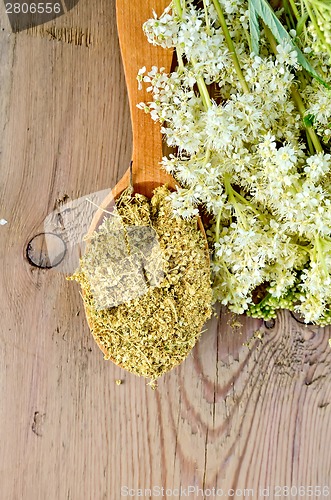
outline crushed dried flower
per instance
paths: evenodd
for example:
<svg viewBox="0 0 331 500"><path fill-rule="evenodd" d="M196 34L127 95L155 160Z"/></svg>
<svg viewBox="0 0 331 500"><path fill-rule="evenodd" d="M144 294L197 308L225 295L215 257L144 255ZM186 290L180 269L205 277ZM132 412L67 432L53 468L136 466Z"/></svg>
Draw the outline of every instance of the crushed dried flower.
<svg viewBox="0 0 331 500"><path fill-rule="evenodd" d="M106 218L101 225L91 236L85 254L80 261L80 270L69 278L78 281L82 287L85 309L92 334L105 356L123 368L139 376L143 376L153 381L179 364L187 357L200 336L203 325L211 316L212 296L208 248L195 218L187 220L174 216L168 190L165 185L156 189L151 200L137 193L133 198L127 189L116 202L117 208L113 215Z"/></svg>

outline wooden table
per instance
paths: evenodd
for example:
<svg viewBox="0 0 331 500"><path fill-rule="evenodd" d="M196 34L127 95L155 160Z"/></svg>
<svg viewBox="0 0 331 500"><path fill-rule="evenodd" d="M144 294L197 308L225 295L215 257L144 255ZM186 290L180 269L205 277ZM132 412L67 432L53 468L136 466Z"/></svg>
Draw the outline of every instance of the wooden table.
<svg viewBox="0 0 331 500"><path fill-rule="evenodd" d="M226 499L230 489L252 489L245 495L259 499L259 488L271 487L269 498L276 498L273 486L331 486L331 350L328 344L330 329L302 326L289 315L282 312L272 328L266 328L262 321L235 318L223 311L211 321L199 344L185 363L161 379L155 392L146 385L146 381L124 372L103 358L88 331L78 287L66 281L63 273L31 266L26 257L27 243L41 231L46 215L66 202L115 185L129 164L131 152L131 133L128 106L116 31L114 1L81 0L72 10L50 23L13 34L1 2L0 63L0 218L9 222L0 227L0 302L1 306L0 407L0 500L117 500L133 489L130 498L139 498L138 488L183 488L182 499L188 487L222 489ZM307 491L299 497L293 489L291 498L316 498ZM179 498L175 490L173 495L164 491L164 498ZM196 489L189 498L204 498ZM237 491L236 499L245 496Z"/></svg>

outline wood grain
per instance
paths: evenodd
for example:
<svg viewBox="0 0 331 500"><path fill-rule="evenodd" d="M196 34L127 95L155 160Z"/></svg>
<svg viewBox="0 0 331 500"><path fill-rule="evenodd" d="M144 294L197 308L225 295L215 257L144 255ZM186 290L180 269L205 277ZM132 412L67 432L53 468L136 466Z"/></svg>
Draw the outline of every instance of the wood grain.
<svg viewBox="0 0 331 500"><path fill-rule="evenodd" d="M1 306L0 405L0 498L6 500L45 500L120 499L122 485L134 488L196 486L202 488L253 488L257 500L259 487L278 485L330 485L331 471L330 441L331 437L331 353L328 343L330 328L304 327L283 312L272 329L266 329L262 322L240 318L241 324L224 311L212 321L188 360L161 380L157 391L152 391L144 380L123 372L112 364L104 361L88 330L78 288L66 281L63 273L30 266L25 256L27 242L42 229L44 217L65 199L70 201L93 192L114 186L130 163L132 138L128 105L116 31L114 2L81 0L74 9L49 25L56 33L88 32L91 43L76 44L63 35L57 39L33 32L12 34L1 3L0 58L0 127L0 216L9 222L0 228L0 302ZM204 498L196 493L189 498Z"/></svg>

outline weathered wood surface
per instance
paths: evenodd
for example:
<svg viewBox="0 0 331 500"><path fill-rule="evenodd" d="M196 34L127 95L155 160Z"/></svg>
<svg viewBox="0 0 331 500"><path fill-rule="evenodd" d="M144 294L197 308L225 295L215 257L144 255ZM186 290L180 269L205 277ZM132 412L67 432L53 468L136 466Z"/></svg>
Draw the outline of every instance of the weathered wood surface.
<svg viewBox="0 0 331 500"><path fill-rule="evenodd" d="M303 327L287 314L281 314L273 328L267 330L261 322L241 319L242 326L234 325L230 316L222 314L219 321L213 320L195 350L186 362L161 380L155 392L145 382L104 361L88 330L78 288L65 280L63 272L32 267L26 259L25 250L30 239L42 230L44 217L62 203L113 186L127 168L131 154L131 133L128 106L116 32L114 2L81 0L73 10L50 24L27 32L12 33L1 2L0 9L0 124L0 216L9 222L0 228L0 306L1 310L0 401L0 498L6 500L45 500L120 499L122 486L146 488L157 486L167 488L192 487L224 489L224 499L229 488L253 488L249 498L259 498L258 488L268 486L331 485L331 373L331 351L328 345L330 329ZM197 491L189 498L204 498ZM315 498L304 493L300 498ZM123 379L118 387L115 379Z"/></svg>

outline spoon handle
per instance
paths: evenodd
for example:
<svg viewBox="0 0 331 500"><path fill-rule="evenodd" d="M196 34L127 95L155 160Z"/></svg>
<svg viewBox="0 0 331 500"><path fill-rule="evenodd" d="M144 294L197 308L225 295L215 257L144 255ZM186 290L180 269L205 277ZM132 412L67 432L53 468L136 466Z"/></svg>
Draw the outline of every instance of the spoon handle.
<svg viewBox="0 0 331 500"><path fill-rule="evenodd" d="M153 121L150 116L142 110L137 108L137 104L141 102L147 102L152 100L152 94L146 91L145 83L142 90L138 89L137 75L140 68L145 66L148 72L152 66L164 67L166 72L170 72L173 54L173 50L167 50L149 43L142 29L143 23L153 15L153 8L159 16L168 4L170 0L116 0L116 10L118 33L123 64L128 93L133 135L132 172L132 180L135 190L143 194L150 195L150 188L167 182L173 188L175 184L173 178L160 168L159 164L162 158L162 137L160 131L160 124ZM146 185L149 186L146 193ZM125 176L128 177L128 171Z"/></svg>

